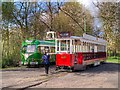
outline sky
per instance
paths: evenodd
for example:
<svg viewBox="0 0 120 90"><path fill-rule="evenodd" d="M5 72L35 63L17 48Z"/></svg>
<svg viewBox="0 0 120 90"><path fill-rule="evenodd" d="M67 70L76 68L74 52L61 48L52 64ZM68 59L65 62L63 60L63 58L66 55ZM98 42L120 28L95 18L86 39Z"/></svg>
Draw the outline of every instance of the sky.
<svg viewBox="0 0 120 90"><path fill-rule="evenodd" d="M78 0L79 2L83 4L86 8L90 10L91 14L94 16L97 14L98 10L98 8L94 6L93 2L94 4L95 2L95 0ZM96 0L96 1L97 1L98 0Z"/></svg>
<svg viewBox="0 0 120 90"><path fill-rule="evenodd" d="M82 3L90 12L91 13L92 17L95 17L93 18L93 28L94 28L94 30L96 30L96 26L98 28L102 27L102 22L100 21L100 18L98 18L98 14L99 14L99 9L94 5L96 3L96 1L98 1L98 0L78 0L78 2ZM94 4L93 3L94 3Z"/></svg>
<svg viewBox="0 0 120 90"><path fill-rule="evenodd" d="M120 2L120 0L78 0L78 2L82 3L90 12L93 17L95 17L93 21L94 21L94 24L93 25L95 30L97 26L99 28L100 26L102 30L102 23L100 19L99 17L98 19L99 9L96 7L95 6L93 3L94 1L94 3L99 2ZM101 32L101 34L102 34L102 33Z"/></svg>

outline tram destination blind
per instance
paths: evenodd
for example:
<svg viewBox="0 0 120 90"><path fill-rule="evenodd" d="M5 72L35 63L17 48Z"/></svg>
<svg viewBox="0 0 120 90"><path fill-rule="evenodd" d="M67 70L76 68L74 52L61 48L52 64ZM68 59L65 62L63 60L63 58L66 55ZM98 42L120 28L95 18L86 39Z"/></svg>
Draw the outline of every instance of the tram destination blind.
<svg viewBox="0 0 120 90"><path fill-rule="evenodd" d="M59 32L58 35L59 39L60 38L70 37L71 35L71 33L69 32Z"/></svg>

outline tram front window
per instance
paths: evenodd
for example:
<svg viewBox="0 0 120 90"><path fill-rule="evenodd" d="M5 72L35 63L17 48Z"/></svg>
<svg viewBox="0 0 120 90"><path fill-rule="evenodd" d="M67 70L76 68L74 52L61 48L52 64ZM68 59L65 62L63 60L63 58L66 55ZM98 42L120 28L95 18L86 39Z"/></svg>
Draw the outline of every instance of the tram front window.
<svg viewBox="0 0 120 90"><path fill-rule="evenodd" d="M61 43L61 49L60 47L61 50L59 51L64 52L69 52L70 42L69 40L62 40Z"/></svg>
<svg viewBox="0 0 120 90"><path fill-rule="evenodd" d="M27 51L28 53L36 51L35 50L35 45L28 45L27 47Z"/></svg>

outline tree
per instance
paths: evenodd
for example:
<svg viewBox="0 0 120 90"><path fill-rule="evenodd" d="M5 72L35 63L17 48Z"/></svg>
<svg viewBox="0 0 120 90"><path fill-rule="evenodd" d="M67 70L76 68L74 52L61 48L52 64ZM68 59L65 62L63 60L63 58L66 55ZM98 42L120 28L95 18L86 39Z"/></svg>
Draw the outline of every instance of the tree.
<svg viewBox="0 0 120 90"><path fill-rule="evenodd" d="M75 29L76 34L74 35L77 35L79 33L83 34L81 33L85 32L89 34L93 33L92 32L92 18L89 11L85 9L82 5L77 2L68 2L66 3L65 3L63 7L60 7L58 6L61 12L63 12L66 16L70 18L70 22L72 23L72 28L73 26L76 30ZM85 21L86 19L86 26L87 26L86 30L84 29L85 25L84 27Z"/></svg>
<svg viewBox="0 0 120 90"><path fill-rule="evenodd" d="M117 55L115 54L120 50L119 46L120 42L120 37L119 39L120 35L120 31L118 27L118 6L119 6L117 2L111 3L113 2L107 2L103 3L97 3L96 7L97 6L98 7L100 11L99 15L101 18L103 22L104 32L104 37L107 41L108 45L107 43L108 47L106 48L108 48L108 52L109 52L111 51L113 55Z"/></svg>
<svg viewBox="0 0 120 90"><path fill-rule="evenodd" d="M7 30L5 31L6 33L5 32L6 36L5 34L6 38L5 36L6 40L4 40L4 44L2 45L7 44L6 53L6 55L9 59L9 30L10 32L9 28L11 27L11 24L13 20L12 12L13 13L14 6L12 2L5 2L3 3L2 4L2 17L3 23L1 22L3 25L3 29ZM5 50L5 48L2 49Z"/></svg>
<svg viewBox="0 0 120 90"><path fill-rule="evenodd" d="M23 39L24 39L28 38L30 34L29 31L29 27L30 23L29 25L29 20L31 12L32 7L31 3L32 4L31 2L15 2L14 5L15 6L14 11L12 14L14 18L16 25L19 25L17 26L21 28L21 30Z"/></svg>

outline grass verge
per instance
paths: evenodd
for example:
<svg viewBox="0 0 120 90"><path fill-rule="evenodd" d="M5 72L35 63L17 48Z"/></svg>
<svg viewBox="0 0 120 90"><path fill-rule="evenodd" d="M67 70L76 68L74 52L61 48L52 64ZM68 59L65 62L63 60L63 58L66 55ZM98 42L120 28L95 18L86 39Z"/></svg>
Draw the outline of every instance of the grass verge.
<svg viewBox="0 0 120 90"><path fill-rule="evenodd" d="M108 57L106 61L107 62L114 63L116 63L120 64L120 57Z"/></svg>

